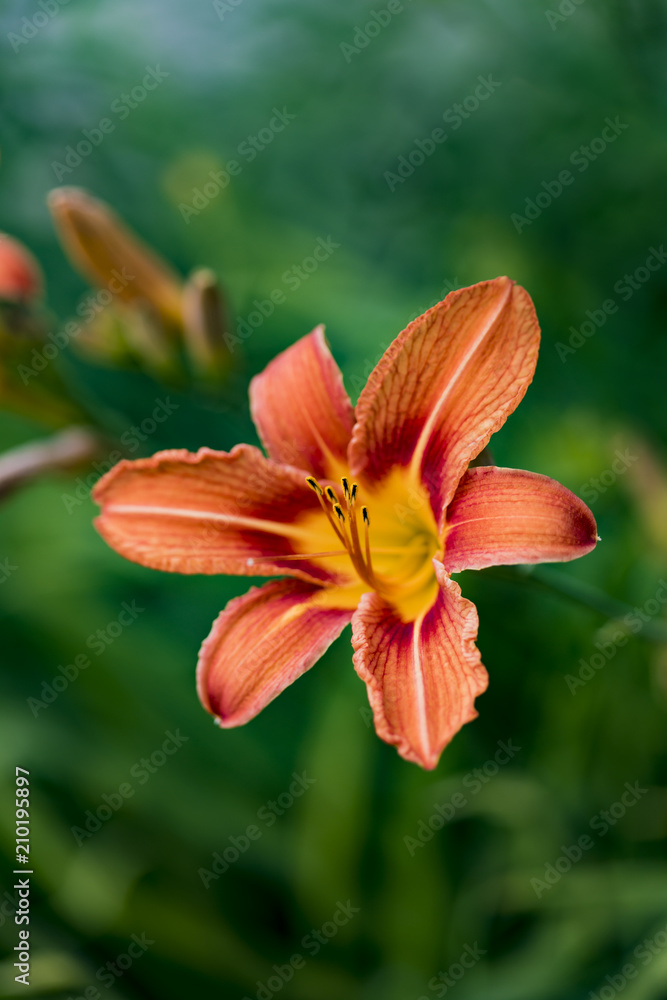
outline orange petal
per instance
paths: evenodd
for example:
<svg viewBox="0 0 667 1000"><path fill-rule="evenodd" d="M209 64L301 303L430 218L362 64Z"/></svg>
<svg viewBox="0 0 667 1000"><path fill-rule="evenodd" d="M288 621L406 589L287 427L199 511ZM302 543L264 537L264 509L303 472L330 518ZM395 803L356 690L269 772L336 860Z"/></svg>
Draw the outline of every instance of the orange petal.
<svg viewBox="0 0 667 1000"><path fill-rule="evenodd" d="M464 476L447 510L444 564L448 572L510 564L566 561L585 555L595 547L597 540L596 522L586 504L565 487L549 477L519 470L490 467L479 467L468 471Z"/></svg>
<svg viewBox="0 0 667 1000"><path fill-rule="evenodd" d="M252 415L260 437L271 458L306 470L319 478L338 479L346 462L347 449L354 422L354 411L343 385L342 376L328 348L324 334L324 327L320 325L274 359L250 384L250 402Z"/></svg>
<svg viewBox="0 0 667 1000"><path fill-rule="evenodd" d="M239 444L229 454L204 448L193 454L185 450L162 451L149 458L119 463L97 483L92 496L103 509L95 525L110 546L128 559L152 568L183 573L255 575L289 575L316 581L332 579L328 570L306 561L280 563L280 556L295 554L294 542L302 541L302 530L294 521L301 512L313 510L313 495L301 473L267 460L257 448Z"/></svg>
<svg viewBox="0 0 667 1000"><path fill-rule="evenodd" d="M244 724L255 716L270 702L317 661L350 620L353 611L317 606L320 589L298 580L281 580L271 582L231 601L219 616L201 648L197 671L198 694L205 708L217 717L221 725L226 728Z"/></svg>
<svg viewBox="0 0 667 1000"><path fill-rule="evenodd" d="M441 563L434 558L435 571L441 588L432 607L413 622L404 623L394 610L375 594L365 594L352 620L355 669L366 684L378 735L387 742L396 746L401 756L428 769L434 768L444 747L465 723L477 716L473 700L487 688L488 678L474 642L477 634L478 619L475 605L462 597L459 586L447 576Z"/></svg>
<svg viewBox="0 0 667 1000"><path fill-rule="evenodd" d="M420 477L429 490L436 518L441 516L469 462L476 456L519 403L533 377L539 345L539 327L532 302L525 290L504 276L450 293L445 300L411 323L392 344L373 371L356 407L357 420L349 452L352 475L364 473L375 480L384 478L393 465L410 466L416 478Z"/></svg>

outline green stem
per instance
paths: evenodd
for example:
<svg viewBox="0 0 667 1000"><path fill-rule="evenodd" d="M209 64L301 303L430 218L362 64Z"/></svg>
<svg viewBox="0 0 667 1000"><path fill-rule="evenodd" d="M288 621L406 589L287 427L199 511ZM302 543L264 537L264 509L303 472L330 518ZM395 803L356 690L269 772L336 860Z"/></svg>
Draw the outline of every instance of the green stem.
<svg viewBox="0 0 667 1000"><path fill-rule="evenodd" d="M616 623L627 632L631 631L624 619L629 614L636 616L636 609L607 595L593 586L545 567L527 567L494 567L481 571L485 575L558 593L572 601L594 610L609 620ZM667 623L660 621L646 621L642 620L641 634L644 638L657 642L667 642Z"/></svg>

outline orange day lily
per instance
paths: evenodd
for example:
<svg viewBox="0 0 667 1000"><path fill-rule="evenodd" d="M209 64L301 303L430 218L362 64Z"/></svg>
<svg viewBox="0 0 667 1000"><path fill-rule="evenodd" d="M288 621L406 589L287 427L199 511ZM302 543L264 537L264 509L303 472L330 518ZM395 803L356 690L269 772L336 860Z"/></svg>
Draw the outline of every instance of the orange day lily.
<svg viewBox="0 0 667 1000"><path fill-rule="evenodd" d="M463 597L451 574L495 565L569 560L590 552L597 542L596 523L585 503L547 476L505 468L468 466L521 400L535 372L540 330L529 294L504 276L456 291L410 324L393 342L372 373L353 409L320 326L275 358L250 384L251 412L269 459L254 447L239 444L231 452L168 450L146 459L121 462L98 482L94 495L102 510L96 527L115 551L143 565L171 572L282 576L231 601L218 617L200 652L197 674L199 697L223 728L245 724L316 661L350 621L355 668L367 686L377 733L405 758L431 770L460 726L477 716L473 700L486 689L488 679L475 644L478 622L475 606Z"/></svg>

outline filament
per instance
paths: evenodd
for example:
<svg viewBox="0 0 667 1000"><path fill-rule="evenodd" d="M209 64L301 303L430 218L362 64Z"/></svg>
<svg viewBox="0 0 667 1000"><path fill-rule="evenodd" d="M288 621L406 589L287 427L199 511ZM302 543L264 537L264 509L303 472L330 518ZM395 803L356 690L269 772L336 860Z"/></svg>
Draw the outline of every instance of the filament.
<svg viewBox="0 0 667 1000"><path fill-rule="evenodd" d="M337 537L343 546L343 551L348 554L354 567L361 579L377 590L379 586L373 567L369 530L370 523L367 508L362 507L362 517L364 525L364 546L362 551L357 514L358 485L354 483L350 484L346 477L341 478L343 497L342 503L331 485L323 489L314 477L307 477L306 482L315 493ZM334 520L331 510L337 515ZM327 506L325 496L331 506Z"/></svg>

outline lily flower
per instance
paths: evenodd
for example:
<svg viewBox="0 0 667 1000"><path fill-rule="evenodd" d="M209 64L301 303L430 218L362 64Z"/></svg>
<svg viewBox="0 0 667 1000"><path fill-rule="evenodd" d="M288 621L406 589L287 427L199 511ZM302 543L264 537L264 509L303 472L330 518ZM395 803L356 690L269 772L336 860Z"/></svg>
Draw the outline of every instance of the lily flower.
<svg viewBox="0 0 667 1000"><path fill-rule="evenodd" d="M245 724L312 665L351 621L355 669L366 684L377 733L406 759L431 770L460 727L477 716L474 699L486 689L488 678L475 643L479 619L474 605L464 597L451 574L492 565L570 560L590 552L597 542L596 523L585 503L547 476L505 468L468 466L522 399L535 371L540 330L529 294L505 276L459 290L412 322L387 349L353 408L320 326L275 358L250 384L251 413L269 458L254 447L240 444L230 452L169 450L145 459L121 462L99 481L93 495L102 508L96 528L117 553L143 565L173 572L281 577L229 602L200 650L197 677L200 700L223 728Z"/></svg>

